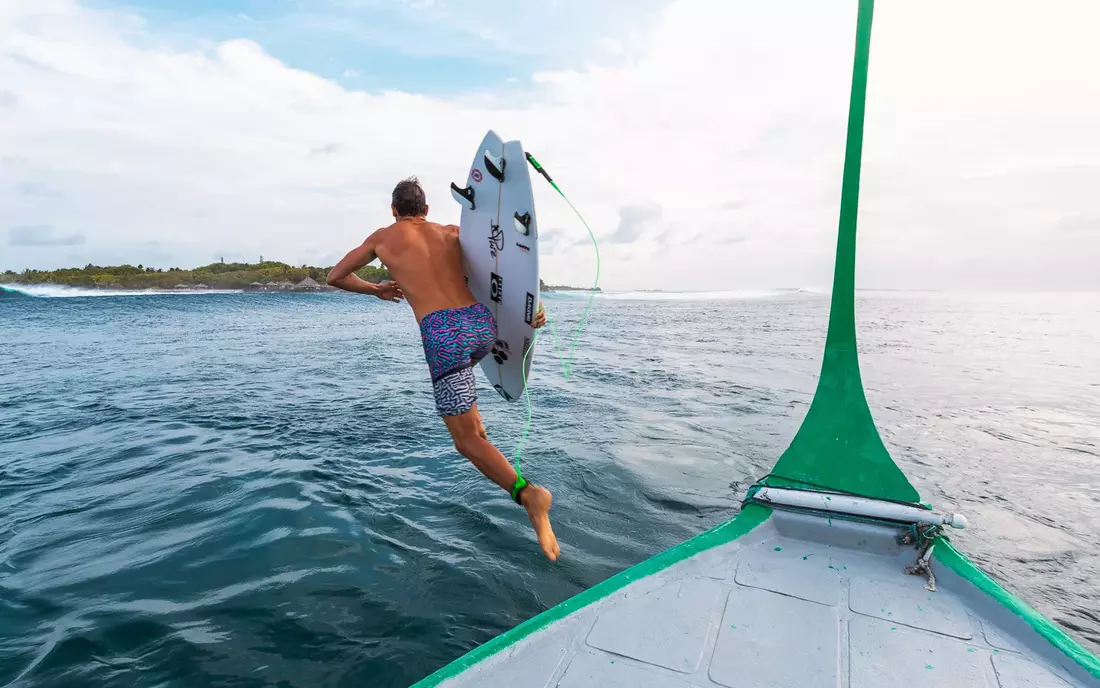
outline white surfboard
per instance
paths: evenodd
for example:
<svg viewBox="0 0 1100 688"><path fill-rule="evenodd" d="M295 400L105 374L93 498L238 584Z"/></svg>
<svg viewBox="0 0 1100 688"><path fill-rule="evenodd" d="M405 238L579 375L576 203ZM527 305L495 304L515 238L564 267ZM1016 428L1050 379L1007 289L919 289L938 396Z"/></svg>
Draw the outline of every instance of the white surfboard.
<svg viewBox="0 0 1100 688"><path fill-rule="evenodd" d="M480 365L490 383L508 401L518 400L524 394L524 376L529 375L533 354L524 357L534 338L533 322L539 303L538 237L530 175L525 153L519 141L503 142L495 132L489 131L478 148L464 187L452 183L452 195L462 206L460 237L467 283L476 299L493 313L498 327L498 340L491 353Z"/></svg>

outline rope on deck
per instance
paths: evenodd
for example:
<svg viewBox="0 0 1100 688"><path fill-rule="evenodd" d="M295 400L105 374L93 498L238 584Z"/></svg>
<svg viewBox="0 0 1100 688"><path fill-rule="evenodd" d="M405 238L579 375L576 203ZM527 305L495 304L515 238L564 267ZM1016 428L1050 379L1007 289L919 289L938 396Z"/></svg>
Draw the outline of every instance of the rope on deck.
<svg viewBox="0 0 1100 688"><path fill-rule="evenodd" d="M920 556L915 564L904 568L904 573L910 575L924 575L928 577L925 588L931 592L936 592L936 581L930 563L935 543L943 530L942 526L926 522L922 522L910 526L907 532L902 539L902 544L916 545L920 552Z"/></svg>

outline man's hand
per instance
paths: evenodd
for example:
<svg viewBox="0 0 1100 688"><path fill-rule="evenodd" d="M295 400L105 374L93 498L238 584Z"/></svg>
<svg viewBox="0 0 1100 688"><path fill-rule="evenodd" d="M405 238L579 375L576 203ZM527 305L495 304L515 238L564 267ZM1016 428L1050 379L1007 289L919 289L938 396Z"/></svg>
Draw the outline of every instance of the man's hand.
<svg viewBox="0 0 1100 688"><path fill-rule="evenodd" d="M404 295L398 284L392 280L388 280L378 284L375 296L385 301L398 302L404 298Z"/></svg>
<svg viewBox="0 0 1100 688"><path fill-rule="evenodd" d="M546 316L544 308L540 302L538 310L534 319L531 325L536 329L543 327L546 323Z"/></svg>

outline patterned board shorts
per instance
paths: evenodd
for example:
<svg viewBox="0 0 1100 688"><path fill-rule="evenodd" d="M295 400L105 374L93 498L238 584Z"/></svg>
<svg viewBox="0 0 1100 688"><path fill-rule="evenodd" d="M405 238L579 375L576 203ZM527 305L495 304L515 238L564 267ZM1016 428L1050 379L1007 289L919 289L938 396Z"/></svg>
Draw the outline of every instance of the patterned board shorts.
<svg viewBox="0 0 1100 688"><path fill-rule="evenodd" d="M425 354L431 374L437 410L443 416L459 415L469 411L477 402L475 378L473 367L489 353L496 340L497 326L492 314L484 305L476 304L468 307L437 311L429 314L422 320L420 325Z"/></svg>

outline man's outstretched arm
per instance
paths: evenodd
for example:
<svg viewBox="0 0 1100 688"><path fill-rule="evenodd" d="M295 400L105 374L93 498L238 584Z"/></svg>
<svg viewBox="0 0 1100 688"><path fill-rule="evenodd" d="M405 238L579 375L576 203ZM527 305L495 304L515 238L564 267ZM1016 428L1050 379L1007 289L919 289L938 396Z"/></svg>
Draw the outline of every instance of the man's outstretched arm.
<svg viewBox="0 0 1100 688"><path fill-rule="evenodd" d="M381 298L387 298L386 291L394 291L387 300L398 300L400 294L395 285L371 283L359 277L354 273L377 258L375 251L379 232L375 232L360 245L351 251L328 273L327 284L351 292L377 296Z"/></svg>

